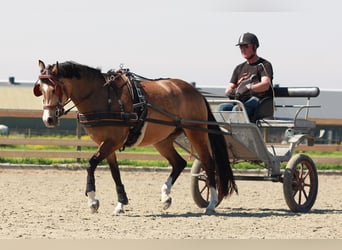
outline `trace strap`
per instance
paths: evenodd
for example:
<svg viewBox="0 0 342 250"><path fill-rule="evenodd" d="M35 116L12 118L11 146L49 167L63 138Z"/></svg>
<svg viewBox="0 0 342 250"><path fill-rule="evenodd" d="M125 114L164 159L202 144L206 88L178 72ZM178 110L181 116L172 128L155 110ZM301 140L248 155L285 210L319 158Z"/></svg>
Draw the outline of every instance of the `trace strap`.
<svg viewBox="0 0 342 250"><path fill-rule="evenodd" d="M113 125L126 126L131 126L135 124L138 120L138 117L136 113L118 112L106 112L100 113L96 112L98 113L78 113L77 116L79 123L86 127L101 126Z"/></svg>

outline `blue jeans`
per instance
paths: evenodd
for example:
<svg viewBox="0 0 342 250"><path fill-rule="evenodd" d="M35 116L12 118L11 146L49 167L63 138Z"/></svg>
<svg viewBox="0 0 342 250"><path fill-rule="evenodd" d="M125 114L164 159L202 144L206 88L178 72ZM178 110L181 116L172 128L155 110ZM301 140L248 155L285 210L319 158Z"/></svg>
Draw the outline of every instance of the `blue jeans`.
<svg viewBox="0 0 342 250"><path fill-rule="evenodd" d="M244 105L250 121L259 105L259 98L254 96L253 96L243 103L245 104ZM217 108L217 111L235 111L237 107L235 107L235 104L231 103L222 103L224 104L220 104Z"/></svg>

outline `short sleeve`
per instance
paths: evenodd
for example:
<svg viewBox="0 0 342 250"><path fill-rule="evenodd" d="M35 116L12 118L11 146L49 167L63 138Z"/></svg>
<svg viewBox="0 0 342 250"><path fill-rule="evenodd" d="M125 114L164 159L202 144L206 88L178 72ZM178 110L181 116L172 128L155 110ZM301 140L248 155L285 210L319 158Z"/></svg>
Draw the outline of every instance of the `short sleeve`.
<svg viewBox="0 0 342 250"><path fill-rule="evenodd" d="M261 68L260 75L262 76L266 76L270 77L271 81L273 78L273 69L271 63L267 61L264 61L261 66Z"/></svg>
<svg viewBox="0 0 342 250"><path fill-rule="evenodd" d="M230 82L231 83L237 84L237 83L239 79L238 80L239 71L238 73L239 69L239 66L235 67L235 68L232 74Z"/></svg>

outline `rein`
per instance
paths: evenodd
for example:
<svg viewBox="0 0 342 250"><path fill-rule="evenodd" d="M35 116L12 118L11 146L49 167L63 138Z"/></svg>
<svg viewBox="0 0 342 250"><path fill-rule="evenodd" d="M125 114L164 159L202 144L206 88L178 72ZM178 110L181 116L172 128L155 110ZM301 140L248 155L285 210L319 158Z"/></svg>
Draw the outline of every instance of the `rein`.
<svg viewBox="0 0 342 250"><path fill-rule="evenodd" d="M173 126L177 128L184 129L184 128L205 132L215 134L219 134L230 135L231 133L229 132L219 131L212 129L196 127L192 125L187 125L183 123L186 123L210 125L216 125L220 126L227 125L227 124L223 122L198 120L185 119L175 115L163 109L158 106L147 103L146 106L173 119L175 121L167 121L150 118L146 117L145 121L164 125L169 126Z"/></svg>

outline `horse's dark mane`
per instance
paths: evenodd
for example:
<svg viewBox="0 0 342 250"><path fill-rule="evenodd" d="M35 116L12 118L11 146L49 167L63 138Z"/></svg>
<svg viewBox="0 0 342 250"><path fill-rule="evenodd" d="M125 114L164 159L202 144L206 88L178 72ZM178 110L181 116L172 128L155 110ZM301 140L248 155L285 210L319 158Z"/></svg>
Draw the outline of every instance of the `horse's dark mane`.
<svg viewBox="0 0 342 250"><path fill-rule="evenodd" d="M67 61L59 64L59 75L66 78L71 78L75 77L75 78L79 79L86 74L89 76L91 75L95 77L103 77L100 69L94 68L71 61Z"/></svg>

